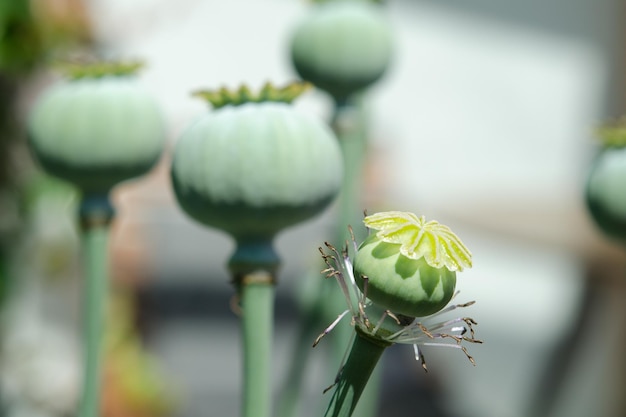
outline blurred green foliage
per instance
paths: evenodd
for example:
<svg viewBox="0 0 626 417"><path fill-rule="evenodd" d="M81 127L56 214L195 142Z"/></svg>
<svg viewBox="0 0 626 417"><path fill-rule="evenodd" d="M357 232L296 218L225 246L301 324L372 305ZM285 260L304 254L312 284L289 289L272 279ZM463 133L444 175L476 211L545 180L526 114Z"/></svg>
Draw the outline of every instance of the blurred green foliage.
<svg viewBox="0 0 626 417"><path fill-rule="evenodd" d="M0 3L0 73L12 75L21 74L31 69L34 65L38 63L42 55L43 41L32 13L29 0L5 0Z"/></svg>
<svg viewBox="0 0 626 417"><path fill-rule="evenodd" d="M52 11L53 2L41 1L35 4L40 8L36 14L31 0L0 0L0 303L10 289L10 275L8 268L11 249L19 239L32 192L31 182L37 183L32 166L21 156L25 155L24 134L18 103L21 89L35 69L43 62L53 45L58 45L61 38L48 36L54 27L57 32L76 33L73 29L79 19L69 20L49 17L46 13Z"/></svg>
<svg viewBox="0 0 626 417"><path fill-rule="evenodd" d="M5 0L0 3L0 217L6 219L12 218L16 190L15 180L11 174L11 144L18 135L19 126L16 121L15 104L18 88L16 78L33 68L38 61L41 54L41 40L34 20L31 14L30 3L26 0ZM11 239L12 231L17 225L8 228L5 221L4 226L0 230L0 302L8 290L7 251Z"/></svg>

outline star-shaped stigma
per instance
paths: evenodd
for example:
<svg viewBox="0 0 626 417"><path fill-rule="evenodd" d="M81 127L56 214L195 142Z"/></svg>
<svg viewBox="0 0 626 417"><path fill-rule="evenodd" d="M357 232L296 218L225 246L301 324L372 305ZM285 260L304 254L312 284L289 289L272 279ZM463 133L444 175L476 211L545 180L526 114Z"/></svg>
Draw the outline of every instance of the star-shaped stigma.
<svg viewBox="0 0 626 417"><path fill-rule="evenodd" d="M379 239L387 243L400 244L400 253L411 259L419 259L423 257L430 266L437 268L445 267L451 271L461 271L472 266L471 253L456 235L452 232L450 228L435 221L426 221L424 216L418 217L414 214L409 212L390 211L375 214L365 217L364 222L368 228L377 230L376 235Z"/></svg>

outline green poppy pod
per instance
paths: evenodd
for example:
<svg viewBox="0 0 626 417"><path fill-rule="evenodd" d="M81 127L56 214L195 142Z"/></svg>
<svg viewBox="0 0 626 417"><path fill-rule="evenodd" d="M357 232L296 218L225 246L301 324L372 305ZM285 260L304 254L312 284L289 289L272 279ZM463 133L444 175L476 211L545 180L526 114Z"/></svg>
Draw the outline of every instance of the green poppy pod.
<svg viewBox="0 0 626 417"><path fill-rule="evenodd" d="M418 217L411 213L393 211L374 214L365 218L364 223L371 229L379 230L367 238L359 247L354 260L354 272L356 283L369 299L380 306L397 314L412 317L424 317L435 313L447 305L454 294L456 282L456 272L471 266L471 253L448 227L434 221L426 222L423 217Z"/></svg>
<svg viewBox="0 0 626 417"><path fill-rule="evenodd" d="M30 147L42 167L49 173L72 183L88 194L106 193L119 182L144 174L156 163L160 156L165 138L165 126L162 114L152 96L140 86L133 76L124 71L110 74L103 72L92 76L83 74L78 78L67 80L52 86L37 100L30 114L28 125Z"/></svg>
<svg viewBox="0 0 626 417"><path fill-rule="evenodd" d="M592 217L601 230L609 236L626 244L626 148L620 147L609 147L602 150L596 157L589 174L586 186L586 200L589 211Z"/></svg>
<svg viewBox="0 0 626 417"><path fill-rule="evenodd" d="M292 39L291 54L293 65L301 77L329 93L338 101L344 101L352 94L369 86L381 78L389 65L392 51L392 38L390 26L384 16L381 6L367 2L346 1L317 4L297 28Z"/></svg>
<svg viewBox="0 0 626 417"><path fill-rule="evenodd" d="M622 118L615 123L604 126L597 130L597 136L602 147L592 163L587 180L585 194L587 206L592 217L601 230L609 236L626 244L626 118Z"/></svg>
<svg viewBox="0 0 626 417"><path fill-rule="evenodd" d="M223 94L203 93L216 108L202 116L184 131L175 148L171 171L174 191L180 205L191 217L204 224L226 231L239 242L268 241L281 229L312 217L328 205L338 192L342 177L342 157L335 137L323 122L294 108L280 96L281 91L266 85L257 101L244 86L237 94L222 90Z"/></svg>
<svg viewBox="0 0 626 417"><path fill-rule="evenodd" d="M400 244L393 244L382 241L375 235L371 235L360 246L354 261L355 278L360 289L365 292L363 276L368 277L367 292L367 297L377 304L396 313L413 317L421 317L431 315L446 306L454 294L456 282L456 273L444 267L436 268L429 265L424 258L412 259L400 254Z"/></svg>

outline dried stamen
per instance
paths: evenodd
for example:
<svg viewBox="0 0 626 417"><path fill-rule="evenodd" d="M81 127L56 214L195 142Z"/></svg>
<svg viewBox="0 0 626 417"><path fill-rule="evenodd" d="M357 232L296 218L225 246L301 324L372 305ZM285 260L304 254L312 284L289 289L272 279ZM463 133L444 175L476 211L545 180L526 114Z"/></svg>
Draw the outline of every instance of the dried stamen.
<svg viewBox="0 0 626 417"><path fill-rule="evenodd" d="M318 336L313 344L313 347L317 346L317 345L325 335L327 335L345 316L351 310L346 310L340 314L322 333Z"/></svg>

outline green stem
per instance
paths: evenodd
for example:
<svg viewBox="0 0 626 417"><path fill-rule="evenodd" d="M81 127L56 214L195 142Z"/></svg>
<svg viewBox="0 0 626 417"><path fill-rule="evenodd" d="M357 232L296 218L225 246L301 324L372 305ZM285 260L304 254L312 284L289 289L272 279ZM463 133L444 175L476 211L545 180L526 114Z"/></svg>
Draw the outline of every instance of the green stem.
<svg viewBox="0 0 626 417"><path fill-rule="evenodd" d="M336 247L342 247L350 237L347 228L348 224L354 226L354 231L357 241L362 241L365 237L364 229L358 226L362 222L363 209L361 196L363 185L362 179L368 139L365 107L361 96L353 96L350 101L336 103L332 126L337 136L341 147L344 160L344 176L341 193L339 199L339 214L337 232L335 243ZM375 416L379 397L380 376L377 372L368 379L371 379L366 389L366 394L358 406L357 413L360 417ZM345 348L345 343L350 337L354 329L345 322L334 328L335 354L336 363L341 360L341 355ZM343 296L340 291L334 291L326 300L328 310L336 312L336 306L344 304Z"/></svg>
<svg viewBox="0 0 626 417"><path fill-rule="evenodd" d="M344 241L349 237L347 230L347 225L353 225L355 220L359 220L363 210L361 206L362 178L363 165L366 149L366 136L362 105L356 105L348 103L337 103L331 124L341 148L344 161L344 176L339 201L338 233L335 243L342 247Z"/></svg>
<svg viewBox="0 0 626 417"><path fill-rule="evenodd" d="M324 417L350 417L354 410L362 393L366 386L368 381L386 346L358 333L355 339L348 358L340 374L335 391L334 391Z"/></svg>
<svg viewBox="0 0 626 417"><path fill-rule="evenodd" d="M335 108L331 123L332 128L336 135L341 148L344 162L344 174L341 191L338 200L338 214L336 232L333 242L339 248L343 246L345 241L350 238L347 226L360 224L362 212L361 199L363 163L366 151L367 139L364 109L360 97L353 97L353 99L335 103ZM336 317L345 301L341 292L337 290L335 282L322 279L316 269L314 276L316 286L306 290L315 292L318 296L314 306L302 312L305 320L296 340L296 349L290 363L290 369L281 393L281 402L278 417L291 417L295 415L306 361L311 351L310 344L327 323L327 319ZM329 361L329 367L338 366L345 348L345 344L350 339L353 329L347 322L339 324L333 331L335 344L334 361ZM372 395L370 401L370 408L374 409L377 401L377 395ZM377 393L377 384L374 384L372 391ZM372 412L365 412L361 417L367 417ZM355 233L357 237L361 228L356 228ZM328 286L333 288L327 292Z"/></svg>
<svg viewBox="0 0 626 417"><path fill-rule="evenodd" d="M81 222L85 277L83 305L84 329L84 376L82 392L80 403L79 417L98 417L100 413L100 398L102 379L101 370L106 303L108 292L108 247L109 225L114 215L114 210L110 203L107 193L88 193L83 196L79 210L79 217Z"/></svg>
<svg viewBox="0 0 626 417"><path fill-rule="evenodd" d="M240 289L242 313L243 351L243 369L244 377L242 411L242 417L271 417L271 378L272 374L271 357L272 350L274 289L272 274L265 272L254 272L243 276Z"/></svg>
<svg viewBox="0 0 626 417"><path fill-rule="evenodd" d="M85 343L84 362L85 360L83 389L81 401L79 417L98 417L100 408L101 376L101 365L106 297L108 290L107 256L108 232L108 225L101 224L85 229L83 235L83 242L85 254L86 281L84 291L84 331Z"/></svg>
<svg viewBox="0 0 626 417"><path fill-rule="evenodd" d="M275 274L280 261L273 247L273 236L261 236L249 237L237 236L236 241L236 249L229 261L229 268L240 299L242 311L243 365L243 399L241 404L243 417L270 417L272 409L271 399L271 361L273 330L273 314Z"/></svg>
<svg viewBox="0 0 626 417"><path fill-rule="evenodd" d="M338 248L342 248L347 240L351 239L347 226L360 224L363 207L361 207L362 175L366 146L366 138L362 105L356 105L353 101L339 102L335 103L335 109L331 125L341 147L344 161L344 176L338 205L339 209L334 245ZM335 327L336 338L335 357L339 363L345 349L344 345L350 339L353 330L351 326L340 326ZM334 317L339 309L338 306L343 306L345 302L341 291L334 291L322 299L328 317ZM354 232L358 232L362 228L356 227ZM322 280L319 280L321 286Z"/></svg>

